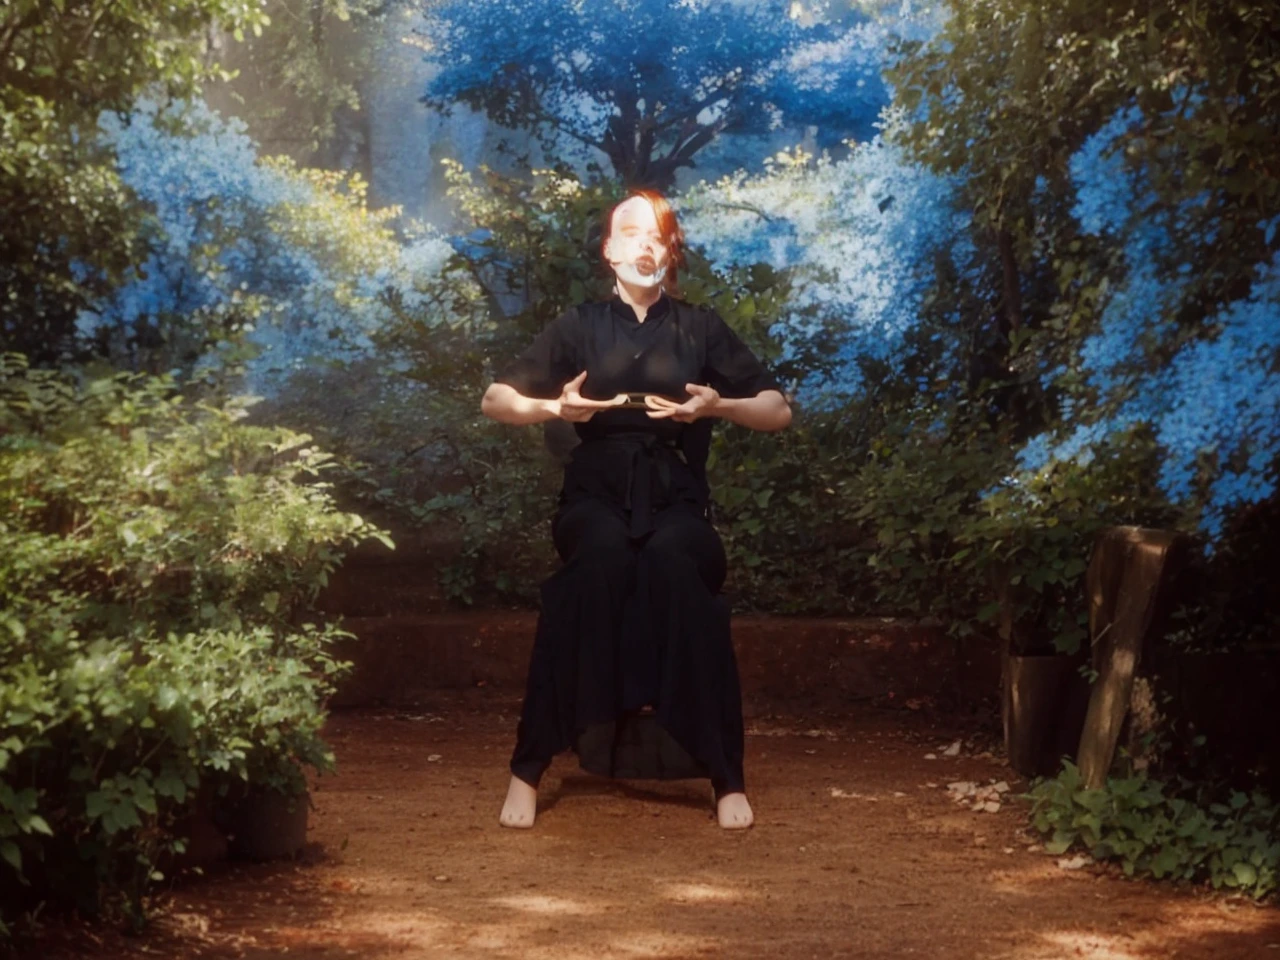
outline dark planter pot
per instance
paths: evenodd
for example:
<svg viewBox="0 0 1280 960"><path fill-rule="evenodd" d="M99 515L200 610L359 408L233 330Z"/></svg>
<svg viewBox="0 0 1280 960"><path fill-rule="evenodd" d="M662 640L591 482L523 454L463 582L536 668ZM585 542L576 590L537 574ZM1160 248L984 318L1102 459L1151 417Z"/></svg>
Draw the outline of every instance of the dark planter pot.
<svg viewBox="0 0 1280 960"><path fill-rule="evenodd" d="M193 804L185 816L175 824L174 834L186 839L186 850L182 853L162 856L158 865L165 873L207 868L231 858L258 861L296 857L304 846L310 805L309 793L288 797L274 790L246 786L239 783L228 784L223 794L210 780L201 785Z"/></svg>
<svg viewBox="0 0 1280 960"><path fill-rule="evenodd" d="M228 858L228 843L226 834L217 821L217 812L220 801L215 792L207 783L203 783L197 793L195 799L186 815L174 825L174 834L185 839L187 847L183 853L163 856L158 865L166 873L197 868L204 869Z"/></svg>
<svg viewBox="0 0 1280 960"><path fill-rule="evenodd" d="M245 792L229 812L227 822L230 829L229 855L236 859L259 861L294 858L301 852L305 844L310 804L309 791L290 797L275 790L254 788Z"/></svg>
<svg viewBox="0 0 1280 960"><path fill-rule="evenodd" d="M1011 655L1007 656L1003 679L1002 706L1005 745L1010 766L1024 776L1054 775L1058 770L1063 756L1075 757L1088 705L1089 685L1079 673L1080 657L1056 654L1030 655Z"/></svg>

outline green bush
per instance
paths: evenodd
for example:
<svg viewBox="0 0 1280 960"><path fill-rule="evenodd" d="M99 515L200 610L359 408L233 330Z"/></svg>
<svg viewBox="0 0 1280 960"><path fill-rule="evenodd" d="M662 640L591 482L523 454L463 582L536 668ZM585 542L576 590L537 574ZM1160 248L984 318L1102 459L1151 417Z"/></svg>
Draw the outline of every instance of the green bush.
<svg viewBox="0 0 1280 960"><path fill-rule="evenodd" d="M828 412L798 411L793 427L782 434L757 436L743 430L725 430L716 442L712 479L736 591L746 607L791 613L871 613L941 620L955 636L995 633L1003 617L1018 649L1075 651L1088 635L1082 582L1094 539L1101 529L1119 522L1174 526L1178 520L1154 486L1154 447L1144 436L1130 436L1086 465L1058 464L1038 475L1019 471L1007 439L1000 431L941 405L873 411L864 402Z"/></svg>
<svg viewBox="0 0 1280 960"><path fill-rule="evenodd" d="M1048 838L1044 848L1053 855L1078 847L1097 860L1117 861L1127 875L1209 882L1214 889L1234 889L1258 899L1274 893L1280 868L1280 808L1264 793L1231 791L1224 802L1210 802L1202 796L1177 796L1168 784L1141 773L1127 778L1109 778L1102 789L1086 789L1077 766L1067 760L1057 777L1037 780L1026 796L1031 802L1031 823Z"/></svg>
<svg viewBox="0 0 1280 960"><path fill-rule="evenodd" d="M120 374L91 381L29 368L21 355L0 359L0 814L0 898L7 908L36 902L55 891L91 911L119 904L136 924L143 920L143 898L162 854L184 848L173 827L201 785L225 792L234 780L293 794L305 786L303 767L331 771L334 757L320 737L325 699L348 666L327 651L341 630L307 620L308 608L349 545L386 535L354 515L336 511L321 475L330 461L300 433L243 425L246 400L216 405L185 399L171 380Z"/></svg>
<svg viewBox="0 0 1280 960"><path fill-rule="evenodd" d="M983 584L990 598L968 619L970 624L985 624L1002 617L1015 653L1076 652L1088 639L1088 618L1083 579L1097 535L1107 527L1132 524L1163 528L1179 528L1181 519L1156 486L1158 451L1150 436L1138 429L1111 441L1087 463L1057 462L1039 473L1017 472L994 485L964 520L950 562L969 571L973 582Z"/></svg>
<svg viewBox="0 0 1280 960"><path fill-rule="evenodd" d="M293 375L285 392L254 410L254 419L265 418L308 430L335 456L329 477L339 502L400 532L400 539L421 539L430 546L434 575L442 600L460 605L503 606L536 604L538 583L555 568L548 524L554 509L559 476L538 428L512 428L483 418L478 407L484 384L481 375L460 363L455 377L415 378L385 371L391 348L383 358L342 365L316 366ZM444 329L430 343L431 349L447 350L462 337Z"/></svg>

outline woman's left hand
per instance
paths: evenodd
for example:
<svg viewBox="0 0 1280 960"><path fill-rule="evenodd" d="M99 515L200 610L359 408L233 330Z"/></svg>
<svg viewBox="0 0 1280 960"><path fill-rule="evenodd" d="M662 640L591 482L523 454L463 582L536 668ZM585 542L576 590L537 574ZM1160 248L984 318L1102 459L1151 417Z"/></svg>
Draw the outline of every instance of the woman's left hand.
<svg viewBox="0 0 1280 960"><path fill-rule="evenodd" d="M649 417L655 419L670 418L682 422L691 422L706 417L716 416L721 397L713 387L692 383L688 383L684 389L693 396L688 400L679 404L661 397L651 395L646 397L646 404L651 408L648 412Z"/></svg>

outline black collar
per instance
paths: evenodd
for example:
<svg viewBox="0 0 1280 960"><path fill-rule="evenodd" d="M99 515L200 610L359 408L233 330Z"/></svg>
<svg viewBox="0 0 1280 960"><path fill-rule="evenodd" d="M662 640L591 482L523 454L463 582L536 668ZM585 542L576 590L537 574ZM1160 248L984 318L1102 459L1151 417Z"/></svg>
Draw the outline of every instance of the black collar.
<svg viewBox="0 0 1280 960"><path fill-rule="evenodd" d="M671 298L664 289L657 300L649 306L646 313L644 322L661 317L669 311L671 303ZM615 292L609 302L613 310L621 317L635 322L639 322L636 312L632 305L623 300L619 294Z"/></svg>

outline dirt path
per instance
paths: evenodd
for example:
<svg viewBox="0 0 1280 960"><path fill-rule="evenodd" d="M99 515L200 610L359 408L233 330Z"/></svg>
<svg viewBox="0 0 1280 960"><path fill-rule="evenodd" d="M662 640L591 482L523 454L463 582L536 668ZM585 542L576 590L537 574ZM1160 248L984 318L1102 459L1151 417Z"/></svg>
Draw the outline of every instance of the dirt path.
<svg viewBox="0 0 1280 960"><path fill-rule="evenodd" d="M959 735L909 711L871 712L843 719L766 717L749 725L747 776L758 825L743 833L721 832L713 822L709 787L698 782L620 783L589 777L563 756L546 777L538 823L532 831L507 831L496 824L517 702L482 690L409 713L359 711L334 714L327 728L341 771L316 783L308 855L297 864L231 865L174 889L159 905L153 930L137 941L110 935L44 944L42 957L381 958L491 958L495 960L605 960L609 958L928 958L1156 960L1280 960L1280 910L1122 878L1092 868L1064 871L1054 858L1028 849L1019 803L992 814L956 804L946 783L1009 778L1008 768L969 749L950 759L938 750Z"/></svg>

